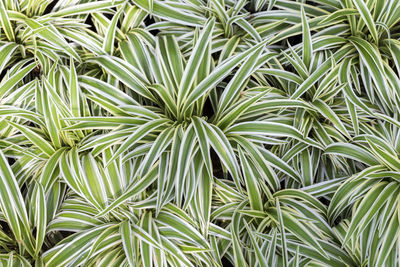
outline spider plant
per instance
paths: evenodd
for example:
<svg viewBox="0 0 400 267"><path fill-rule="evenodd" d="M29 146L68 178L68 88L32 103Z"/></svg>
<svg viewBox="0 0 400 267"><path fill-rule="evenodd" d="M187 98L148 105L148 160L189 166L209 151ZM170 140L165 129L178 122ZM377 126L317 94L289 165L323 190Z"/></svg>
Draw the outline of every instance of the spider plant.
<svg viewBox="0 0 400 267"><path fill-rule="evenodd" d="M400 3L396 0L323 0L319 1L259 0L72 0L0 0L0 261L2 266L267 266L399 266L400 210L400 123L399 119L400 93Z"/></svg>

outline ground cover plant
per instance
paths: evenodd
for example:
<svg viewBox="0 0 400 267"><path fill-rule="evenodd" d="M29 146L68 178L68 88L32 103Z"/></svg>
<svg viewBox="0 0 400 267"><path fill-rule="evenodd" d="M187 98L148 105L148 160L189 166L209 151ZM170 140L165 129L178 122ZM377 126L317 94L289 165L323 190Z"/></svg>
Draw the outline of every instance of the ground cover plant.
<svg viewBox="0 0 400 267"><path fill-rule="evenodd" d="M0 0L0 266L250 266L399 266L400 180L400 23L400 0L322 0L308 1L274 0L54 0Z"/></svg>

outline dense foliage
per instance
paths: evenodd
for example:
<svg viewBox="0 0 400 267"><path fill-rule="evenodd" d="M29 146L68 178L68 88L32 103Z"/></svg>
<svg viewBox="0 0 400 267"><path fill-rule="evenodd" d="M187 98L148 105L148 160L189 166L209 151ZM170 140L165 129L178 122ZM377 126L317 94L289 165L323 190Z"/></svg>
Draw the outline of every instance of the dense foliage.
<svg viewBox="0 0 400 267"><path fill-rule="evenodd" d="M272 266L399 266L400 178L400 0L166 0L56 0L0 0L0 266L7 266Z"/></svg>

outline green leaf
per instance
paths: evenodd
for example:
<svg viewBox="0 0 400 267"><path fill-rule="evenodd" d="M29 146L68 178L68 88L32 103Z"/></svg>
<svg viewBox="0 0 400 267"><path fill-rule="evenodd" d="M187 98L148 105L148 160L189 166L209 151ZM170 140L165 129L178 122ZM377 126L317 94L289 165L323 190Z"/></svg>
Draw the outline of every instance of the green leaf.
<svg viewBox="0 0 400 267"><path fill-rule="evenodd" d="M2 83L0 89L0 99L2 98L15 86L30 72L35 68L36 64L37 63L33 62L21 69L16 73L7 79L6 82Z"/></svg>
<svg viewBox="0 0 400 267"><path fill-rule="evenodd" d="M241 165L243 169L243 176L245 181L247 192L249 198L250 206L252 210L256 210L263 211L262 196L260 192L258 183L259 183L256 175L254 172L252 167L243 152L242 149L238 148L239 152L240 159Z"/></svg>
<svg viewBox="0 0 400 267"><path fill-rule="evenodd" d="M35 188L36 190L36 194L34 194L34 202L33 200L34 205L35 217L36 234L35 253L35 257L37 257L41 251L44 240L46 233L47 222L46 211L46 197L42 185L38 184L37 184Z"/></svg>
<svg viewBox="0 0 400 267"><path fill-rule="evenodd" d="M22 243L29 253L33 256L34 254L34 247L28 215L25 205L23 196L21 193L17 180L12 171L3 152L0 149L0 201L1 209L8 224L17 242Z"/></svg>
<svg viewBox="0 0 400 267"><path fill-rule="evenodd" d="M73 49L71 47L68 43L58 31L52 24L46 25L41 24L41 23L34 19L29 18L25 18L24 21L28 26L32 29L33 33L38 35L49 43L49 44L54 45L64 51L75 59L75 60L80 61L80 58L76 51Z"/></svg>
<svg viewBox="0 0 400 267"><path fill-rule="evenodd" d="M378 35L375 23L369 10L364 0L353 0L353 2L361 17L367 26L376 44L377 43L379 42Z"/></svg>
<svg viewBox="0 0 400 267"><path fill-rule="evenodd" d="M187 12L179 8L179 6L174 7L160 1L136 0L135 4L148 12L154 15L169 21L181 23L185 25L192 26L200 26L204 24L204 18Z"/></svg>
<svg viewBox="0 0 400 267"><path fill-rule="evenodd" d="M302 41L303 45L302 50L302 58L306 66L309 67L311 62L311 59L313 52L312 42L310 30L306 15L303 6L301 10L302 28L303 34Z"/></svg>
<svg viewBox="0 0 400 267"><path fill-rule="evenodd" d="M55 152L55 150L50 143L37 133L27 127L11 122L8 123L17 129L38 148L49 157Z"/></svg>
<svg viewBox="0 0 400 267"><path fill-rule="evenodd" d="M241 62L247 57L251 54L258 50L260 47L264 46L267 41L266 40L254 46L246 51L226 60L211 72L209 76L197 85L190 93L187 98L182 108L183 112L184 112L197 100L208 92L221 81Z"/></svg>
<svg viewBox="0 0 400 267"><path fill-rule="evenodd" d="M205 26L199 38L194 47L190 57L184 71L181 82L179 86L178 95L178 114L182 104L189 94L196 77L193 73L196 73L199 69L201 62L206 55L207 47L210 43L213 29L214 28L215 20L211 19Z"/></svg>
<svg viewBox="0 0 400 267"><path fill-rule="evenodd" d="M345 143L341 143L337 142L339 143L334 143L328 146L325 151L326 154L335 154L357 160L363 163L365 163L371 166L378 165L379 163L372 154L363 148L359 146L353 144Z"/></svg>
<svg viewBox="0 0 400 267"><path fill-rule="evenodd" d="M120 229L124 251L127 259L130 266L135 266L136 261L135 258L135 244L134 237L132 232L130 222L126 221L122 223L121 222Z"/></svg>
<svg viewBox="0 0 400 267"><path fill-rule="evenodd" d="M7 13L7 10L3 2L4 1L0 2L0 23L1 21L2 28L4 31L8 40L12 42L16 41L15 40L15 36L13 27Z"/></svg>

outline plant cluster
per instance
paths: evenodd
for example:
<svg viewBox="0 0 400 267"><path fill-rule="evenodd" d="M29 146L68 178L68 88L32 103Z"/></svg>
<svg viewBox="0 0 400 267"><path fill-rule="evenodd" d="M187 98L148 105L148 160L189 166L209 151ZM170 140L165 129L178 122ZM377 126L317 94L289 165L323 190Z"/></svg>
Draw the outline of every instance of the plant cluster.
<svg viewBox="0 0 400 267"><path fill-rule="evenodd" d="M400 203L400 0L99 0L0 0L0 266L178 266L333 266L400 266Z"/></svg>

